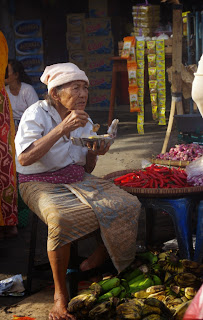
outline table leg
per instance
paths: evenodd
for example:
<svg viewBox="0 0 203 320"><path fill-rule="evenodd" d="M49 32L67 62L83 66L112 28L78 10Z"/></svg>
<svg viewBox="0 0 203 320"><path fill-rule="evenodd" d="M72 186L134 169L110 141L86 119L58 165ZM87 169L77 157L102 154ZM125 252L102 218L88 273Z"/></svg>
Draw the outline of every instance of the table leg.
<svg viewBox="0 0 203 320"><path fill-rule="evenodd" d="M203 259L203 201L200 201L198 207L198 213L197 224L196 237L196 241L194 257L194 261L201 263L202 263Z"/></svg>
<svg viewBox="0 0 203 320"><path fill-rule="evenodd" d="M110 103L109 111L108 122L108 126L110 126L113 119L114 108L115 104L116 85L117 79L117 71L116 62L113 63L112 78L112 84L111 88Z"/></svg>
<svg viewBox="0 0 203 320"><path fill-rule="evenodd" d="M192 240L191 214L192 200L188 198L170 199L161 199L151 198L145 199L143 198L138 200L140 200L144 206L149 207L156 209L160 209L165 211L172 217L179 247L180 257L191 260L193 251Z"/></svg>

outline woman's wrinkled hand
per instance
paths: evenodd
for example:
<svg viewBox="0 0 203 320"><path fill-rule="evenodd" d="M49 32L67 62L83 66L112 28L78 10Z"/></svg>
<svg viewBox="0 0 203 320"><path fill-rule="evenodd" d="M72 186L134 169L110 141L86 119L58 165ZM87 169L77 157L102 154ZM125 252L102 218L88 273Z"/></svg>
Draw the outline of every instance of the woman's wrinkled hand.
<svg viewBox="0 0 203 320"><path fill-rule="evenodd" d="M67 116L64 118L62 122L63 128L65 134L70 133L68 132L73 131L80 127L84 127L88 121L88 115L85 111L81 110L74 110L70 112L69 112Z"/></svg>
<svg viewBox="0 0 203 320"><path fill-rule="evenodd" d="M95 155L103 155L107 153L110 147L110 143L108 143L105 147L105 142L103 139L100 143L100 144L99 146L97 141L93 142L93 144L89 143L87 143L87 147L90 154L91 153Z"/></svg>

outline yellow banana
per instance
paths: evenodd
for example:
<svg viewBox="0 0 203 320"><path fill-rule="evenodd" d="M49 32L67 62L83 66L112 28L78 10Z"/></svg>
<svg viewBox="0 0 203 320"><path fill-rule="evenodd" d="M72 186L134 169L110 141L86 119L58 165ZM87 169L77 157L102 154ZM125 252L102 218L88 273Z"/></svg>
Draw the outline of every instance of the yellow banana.
<svg viewBox="0 0 203 320"><path fill-rule="evenodd" d="M185 313L187 309L191 302L191 300L190 300L186 302L185 302L178 306L178 309L177 307L175 314L174 312L173 319L176 320L182 320Z"/></svg>
<svg viewBox="0 0 203 320"><path fill-rule="evenodd" d="M140 291L133 293L132 294L133 297L137 298L141 298L142 299L147 298L150 294L151 293L147 293L146 290L140 290Z"/></svg>
<svg viewBox="0 0 203 320"><path fill-rule="evenodd" d="M193 299L197 292L194 288L190 287L186 287L185 290L185 297L189 300Z"/></svg>
<svg viewBox="0 0 203 320"><path fill-rule="evenodd" d="M159 292L165 290L165 286L163 285L154 285L156 286L151 286L146 289L146 292L151 294Z"/></svg>
<svg viewBox="0 0 203 320"><path fill-rule="evenodd" d="M190 273L183 272L185 273L182 273L175 275L174 279L177 285L178 285L183 288L188 287L192 287L196 285L198 279L197 278L194 274Z"/></svg>

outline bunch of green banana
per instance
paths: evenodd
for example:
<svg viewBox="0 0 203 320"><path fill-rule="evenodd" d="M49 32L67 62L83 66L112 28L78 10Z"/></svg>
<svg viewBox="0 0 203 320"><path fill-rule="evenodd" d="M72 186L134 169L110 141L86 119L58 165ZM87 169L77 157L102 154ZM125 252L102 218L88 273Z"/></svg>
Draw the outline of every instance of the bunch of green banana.
<svg viewBox="0 0 203 320"><path fill-rule="evenodd" d="M174 280L178 286L179 286L183 288L190 287L195 287L199 285L199 281L197 277L194 274L190 273L182 272L184 273L180 273L174 276Z"/></svg>
<svg viewBox="0 0 203 320"><path fill-rule="evenodd" d="M138 268L137 267L136 269L129 271L123 274L122 277L124 279L128 282L140 275L142 274L142 271Z"/></svg>
<svg viewBox="0 0 203 320"><path fill-rule="evenodd" d="M186 287L185 290L185 297L189 300L193 299L197 292L193 287Z"/></svg>
<svg viewBox="0 0 203 320"><path fill-rule="evenodd" d="M101 288L101 292L102 294L107 292L114 288L119 286L120 284L120 279L116 277L111 278L107 279L106 279L99 282L98 283L98 284Z"/></svg>
<svg viewBox="0 0 203 320"><path fill-rule="evenodd" d="M117 286L119 287L115 287L110 290L102 295L98 297L97 301L100 302L108 300L113 297L115 297L119 296L119 294L123 291L121 290L125 290L125 288L121 286Z"/></svg>
<svg viewBox="0 0 203 320"><path fill-rule="evenodd" d="M146 289L151 286L154 285L153 279L150 276L146 275L143 274L134 279L134 281L132 279L129 283L130 290L129 291L130 293L134 293L138 291ZM131 282L132 280L133 282Z"/></svg>
<svg viewBox="0 0 203 320"><path fill-rule="evenodd" d="M68 311L71 313L73 313L81 309L85 309L90 310L93 305L96 301L96 297L92 292L91 290L87 290L83 292L71 299L68 304Z"/></svg>
<svg viewBox="0 0 203 320"><path fill-rule="evenodd" d="M137 299L133 299L131 300L130 300L117 306L116 311L116 320L126 320L124 319L133 320L141 320L142 308L141 302L140 304Z"/></svg>
<svg viewBox="0 0 203 320"><path fill-rule="evenodd" d="M146 261L148 263L152 265L158 262L158 258L156 254L155 254L150 251L146 252L140 253L139 252L136 256L139 258L143 259L144 263Z"/></svg>

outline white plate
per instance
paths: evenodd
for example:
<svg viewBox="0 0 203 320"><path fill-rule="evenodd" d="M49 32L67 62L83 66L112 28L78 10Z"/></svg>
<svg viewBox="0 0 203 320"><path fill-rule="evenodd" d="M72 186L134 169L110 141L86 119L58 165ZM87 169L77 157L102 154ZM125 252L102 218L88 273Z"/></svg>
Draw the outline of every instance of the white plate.
<svg viewBox="0 0 203 320"><path fill-rule="evenodd" d="M83 138L71 137L71 140L74 145L79 146L86 147L89 142L92 146L95 141L99 144L97 145L100 146L100 142L103 141L105 142L105 147L109 142L110 144L110 145L114 143L114 138L111 137L106 135L99 135L92 138Z"/></svg>

